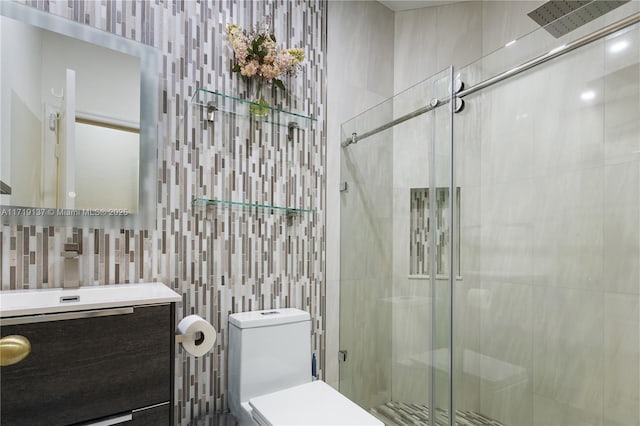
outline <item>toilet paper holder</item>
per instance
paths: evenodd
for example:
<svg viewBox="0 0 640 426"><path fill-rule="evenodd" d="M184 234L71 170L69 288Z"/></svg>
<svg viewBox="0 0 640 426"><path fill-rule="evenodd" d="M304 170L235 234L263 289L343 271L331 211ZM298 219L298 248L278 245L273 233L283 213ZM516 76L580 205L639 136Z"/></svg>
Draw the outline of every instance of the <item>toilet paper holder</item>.
<svg viewBox="0 0 640 426"><path fill-rule="evenodd" d="M175 339L176 343L180 343L188 341L193 341L197 344L200 344L204 340L204 336L202 332L198 331L197 332L189 334L175 334Z"/></svg>
<svg viewBox="0 0 640 426"><path fill-rule="evenodd" d="M206 320L195 314L191 314L181 319L176 328L174 334L175 340L187 354L197 357L203 357L213 349L216 341L217 333L216 329Z"/></svg>

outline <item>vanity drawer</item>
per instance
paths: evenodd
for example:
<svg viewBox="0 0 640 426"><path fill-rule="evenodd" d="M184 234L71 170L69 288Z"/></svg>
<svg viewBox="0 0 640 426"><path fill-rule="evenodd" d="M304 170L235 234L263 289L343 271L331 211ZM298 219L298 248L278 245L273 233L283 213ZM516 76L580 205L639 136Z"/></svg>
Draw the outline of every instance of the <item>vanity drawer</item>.
<svg viewBox="0 0 640 426"><path fill-rule="evenodd" d="M133 419L128 423L124 423L128 426L171 426L170 421L171 411L173 407L168 403L163 405L135 412L132 414Z"/></svg>
<svg viewBox="0 0 640 426"><path fill-rule="evenodd" d="M171 405L168 401L167 403L145 408L132 412L124 413L94 420L84 423L72 425L75 426L171 426L170 422L171 414Z"/></svg>
<svg viewBox="0 0 640 426"><path fill-rule="evenodd" d="M173 336L173 317L171 306L166 305L95 311L90 314L105 316L59 320L60 314L50 315L55 321L36 322L4 326L0 329L1 336L14 334L26 337L31 342L31 353L19 363L0 368L1 406L0 425L53 426L80 423L119 412L128 412L140 408L171 401L172 377L171 368ZM73 312L70 316L81 316L84 312Z"/></svg>

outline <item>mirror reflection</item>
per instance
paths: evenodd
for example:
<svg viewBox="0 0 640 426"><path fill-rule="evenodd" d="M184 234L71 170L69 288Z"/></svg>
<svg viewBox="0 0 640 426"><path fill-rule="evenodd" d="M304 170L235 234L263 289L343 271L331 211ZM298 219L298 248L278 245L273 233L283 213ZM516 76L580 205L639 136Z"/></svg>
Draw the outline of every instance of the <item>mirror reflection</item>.
<svg viewBox="0 0 640 426"><path fill-rule="evenodd" d="M1 15L0 19L1 149L0 177L2 189L0 204L25 207L79 209L121 209L129 213L138 212L140 171L140 58L39 28Z"/></svg>

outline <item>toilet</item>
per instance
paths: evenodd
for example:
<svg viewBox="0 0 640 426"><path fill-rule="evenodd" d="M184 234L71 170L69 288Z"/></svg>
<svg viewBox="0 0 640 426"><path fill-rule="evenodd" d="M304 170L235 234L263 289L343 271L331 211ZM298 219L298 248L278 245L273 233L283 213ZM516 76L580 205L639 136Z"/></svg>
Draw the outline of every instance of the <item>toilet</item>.
<svg viewBox="0 0 640 426"><path fill-rule="evenodd" d="M326 426L385 426L378 419L322 381L312 380L311 363L311 319L307 312L292 308L246 312L233 314L229 318L229 346L228 379L229 403L231 411L241 426L278 426L282 425L299 426L309 425Z"/></svg>

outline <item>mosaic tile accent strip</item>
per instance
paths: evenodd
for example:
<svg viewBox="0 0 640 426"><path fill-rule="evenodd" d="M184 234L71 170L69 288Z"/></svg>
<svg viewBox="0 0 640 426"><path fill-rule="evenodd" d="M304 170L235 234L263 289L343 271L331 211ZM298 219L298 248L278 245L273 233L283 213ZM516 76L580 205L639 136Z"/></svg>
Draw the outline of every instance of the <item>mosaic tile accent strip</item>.
<svg viewBox="0 0 640 426"><path fill-rule="evenodd" d="M410 188L410 269L409 273L412 275L429 275L429 242L428 237L430 221L429 214L429 192L428 188Z"/></svg>
<svg viewBox="0 0 640 426"><path fill-rule="evenodd" d="M410 188L410 246L409 250L410 266L409 274L425 276L429 275L429 256L430 250L428 236L430 231L429 194L429 188ZM436 247L435 260L436 276L448 275L449 268L448 259L448 250L450 237L449 196L449 188L436 188L435 213L436 223L435 229ZM457 188L455 205L457 229L455 230L456 246L459 255L460 223L460 188Z"/></svg>
<svg viewBox="0 0 640 426"><path fill-rule="evenodd" d="M210 413L227 412L227 318L230 313L264 308L295 307L309 311L312 318L312 350L317 354L320 377L324 366L325 242L325 168L326 156L325 101L326 2L321 0L199 1L23 0L26 4L160 49L163 55L163 73L159 90L158 191L157 222L154 229L137 230L1 225L0 238L2 290L60 287L62 280L62 249L65 242L75 241L82 245L81 278L84 284L98 285L156 280L166 283L184 297L178 308L178 318L195 313L210 321L219 332L214 350L202 358L187 356L179 347L176 359L176 423L185 425ZM304 49L308 58L300 75L286 80L286 94L272 93L272 104L319 119L313 127L297 130L291 142L284 127L233 116L220 117L213 124L202 120L202 112L189 102L198 86L249 99L252 88L230 71L233 57L224 30L230 21L245 27L270 19L280 44ZM246 209L199 209L190 204L195 196L314 209L316 213L289 216Z"/></svg>
<svg viewBox="0 0 640 426"><path fill-rule="evenodd" d="M429 425L430 408L424 405L398 402L389 402L380 406L370 409L370 412L388 426L416 426ZM456 426L503 426L503 424L476 412L470 411L456 410ZM448 413L444 410L440 409L436 409L435 424L439 426L448 426Z"/></svg>

